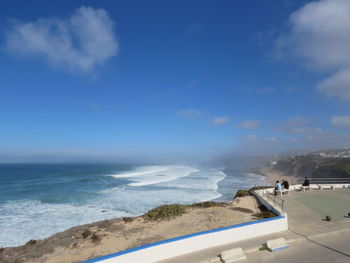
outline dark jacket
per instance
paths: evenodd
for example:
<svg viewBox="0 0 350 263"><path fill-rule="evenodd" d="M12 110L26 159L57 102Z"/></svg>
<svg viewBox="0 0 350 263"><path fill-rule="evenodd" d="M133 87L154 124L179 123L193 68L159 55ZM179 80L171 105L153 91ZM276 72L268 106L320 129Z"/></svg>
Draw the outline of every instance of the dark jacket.
<svg viewBox="0 0 350 263"><path fill-rule="evenodd" d="M310 184L310 183L309 179L305 179L302 185L303 186L309 186Z"/></svg>
<svg viewBox="0 0 350 263"><path fill-rule="evenodd" d="M289 189L289 185L288 181L284 181L283 183L282 181L282 187L285 189Z"/></svg>

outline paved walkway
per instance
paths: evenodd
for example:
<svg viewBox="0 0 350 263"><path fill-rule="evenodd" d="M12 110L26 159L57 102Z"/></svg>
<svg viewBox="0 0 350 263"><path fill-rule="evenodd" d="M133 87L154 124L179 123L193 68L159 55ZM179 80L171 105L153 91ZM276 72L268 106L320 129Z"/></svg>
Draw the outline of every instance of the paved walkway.
<svg viewBox="0 0 350 263"><path fill-rule="evenodd" d="M251 253L249 253L247 259L238 262L243 263L264 263L268 262L279 263L293 263L297 262L318 263L345 263L350 262L350 231L340 233L325 235L292 243L288 249L286 249L272 253L267 251L262 251ZM189 262L188 260L183 262Z"/></svg>
<svg viewBox="0 0 350 263"><path fill-rule="evenodd" d="M250 239L204 250L170 259L158 262L161 263L198 263L209 262L209 260L215 258L222 251L231 248L240 247L248 253L248 259L241 261L242 263L249 262L268 262L270 258L274 262L333 262L330 260L309 260L307 257L316 253L306 253L304 258L295 253L299 250L303 250L303 243L307 244L312 251L317 251L320 249L325 249L325 247L319 245L314 249L317 244L309 240L316 239L334 240L335 243L340 235L349 244L350 236L350 218L344 217L350 210L350 190L345 190L329 190L305 192L292 192L290 196L283 196L285 203L284 208L288 215L289 230L275 234L265 236L258 238ZM280 254L286 253L286 258L282 257L287 261L276 261L277 254L258 250L266 241L278 237L285 237L292 246L293 249L287 249L277 253ZM342 200L348 205L349 211L343 211L346 207L342 205L334 205L329 207L330 203L324 203L324 207L326 207L331 216L337 212L336 220L329 222L322 220L325 215L320 214L318 208L318 202L334 198L336 204ZM334 262L350 262L345 260L344 255L338 253L342 261L332 261ZM320 255L329 255L332 259L326 248ZM345 248L346 254L350 254L350 246Z"/></svg>
<svg viewBox="0 0 350 263"><path fill-rule="evenodd" d="M287 195L283 196L285 203L284 208L288 216L289 229L303 235L307 236L350 228L350 218L345 217L350 210L350 189L344 190L314 190L310 192L296 192L292 191L290 196ZM327 214L332 217L332 221L328 222L323 220Z"/></svg>

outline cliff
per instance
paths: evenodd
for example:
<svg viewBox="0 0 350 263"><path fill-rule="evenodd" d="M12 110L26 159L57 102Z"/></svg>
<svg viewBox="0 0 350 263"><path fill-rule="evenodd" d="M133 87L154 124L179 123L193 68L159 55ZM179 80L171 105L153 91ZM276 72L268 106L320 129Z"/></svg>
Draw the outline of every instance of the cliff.
<svg viewBox="0 0 350 263"><path fill-rule="evenodd" d="M326 158L315 155L309 154L311 155L305 155L289 157L284 159L279 160L273 167L274 171L290 176L299 177L322 178L350 178L350 158Z"/></svg>
<svg viewBox="0 0 350 263"><path fill-rule="evenodd" d="M30 240L25 245L14 247L0 248L0 263L47 263L78 262L135 247L162 240L193 233L241 223L256 220L260 217L266 217L265 213L258 208L258 204L254 197L250 196L245 196L236 198L232 201L226 202L209 202L197 203L185 206L179 205L166 205L153 209L141 216L130 218L118 218L75 227L42 240Z"/></svg>

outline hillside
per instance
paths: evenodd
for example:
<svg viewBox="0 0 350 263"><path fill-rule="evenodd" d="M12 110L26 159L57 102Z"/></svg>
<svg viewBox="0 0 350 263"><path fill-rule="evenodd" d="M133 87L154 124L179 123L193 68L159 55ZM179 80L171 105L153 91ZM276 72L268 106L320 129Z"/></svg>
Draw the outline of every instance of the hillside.
<svg viewBox="0 0 350 263"><path fill-rule="evenodd" d="M311 154L306 155L294 156L279 160L273 167L273 170L280 173L284 175L298 177L322 178L350 178L350 158L344 158L324 157L319 155Z"/></svg>

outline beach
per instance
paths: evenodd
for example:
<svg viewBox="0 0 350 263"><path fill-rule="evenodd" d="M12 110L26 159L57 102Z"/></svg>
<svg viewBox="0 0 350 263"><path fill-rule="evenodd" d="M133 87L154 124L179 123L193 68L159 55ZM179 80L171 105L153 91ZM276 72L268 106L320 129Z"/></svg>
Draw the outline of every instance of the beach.
<svg viewBox="0 0 350 263"><path fill-rule="evenodd" d="M267 183L271 185L275 185L275 184L278 179L281 183L282 178L283 179L287 180L290 184L294 184L296 182L296 178L292 176L286 175L284 173L276 171L271 167L265 167L260 169L260 174L266 177L266 179Z"/></svg>

